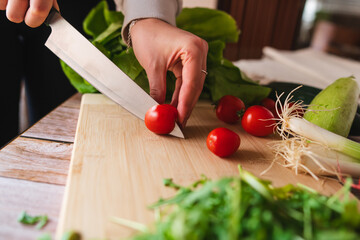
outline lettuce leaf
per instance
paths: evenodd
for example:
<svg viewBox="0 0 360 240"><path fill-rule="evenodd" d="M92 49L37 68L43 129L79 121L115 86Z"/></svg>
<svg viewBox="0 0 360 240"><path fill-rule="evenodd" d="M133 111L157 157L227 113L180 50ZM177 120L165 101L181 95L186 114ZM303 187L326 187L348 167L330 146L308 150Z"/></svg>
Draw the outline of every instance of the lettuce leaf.
<svg viewBox="0 0 360 240"><path fill-rule="evenodd" d="M190 32L202 38L207 41L220 40L224 42L237 42L239 37L240 31L237 27L236 22L230 15L223 11L205 8L184 8L178 16L176 20L177 26L182 29Z"/></svg>

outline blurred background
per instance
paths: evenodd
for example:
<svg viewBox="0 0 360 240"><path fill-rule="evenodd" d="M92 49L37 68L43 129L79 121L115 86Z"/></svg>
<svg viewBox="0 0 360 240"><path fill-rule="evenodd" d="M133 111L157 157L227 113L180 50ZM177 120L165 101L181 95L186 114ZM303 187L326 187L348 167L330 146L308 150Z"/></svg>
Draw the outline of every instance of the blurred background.
<svg viewBox="0 0 360 240"><path fill-rule="evenodd" d="M223 55L230 60L235 61L242 59L260 59L263 55L262 50L266 45L282 50L295 50L305 48L312 48L332 54L360 61L360 0L220 0L184 0L184 7L204 7L220 9L229 13L234 17L241 32L238 43L228 44ZM40 112L35 115L29 114L29 105L26 76L21 76L21 84L17 85L20 95L10 94L6 96L7 88L3 89L1 101L7 101L10 96L19 102L16 114L18 114L18 120L10 120L15 126L14 130L0 140L0 147L33 124L62 102L69 98L75 91L70 85L59 67L57 58L44 47L43 48L48 60L46 64L52 73L42 75L46 82L39 85L48 95L35 104L44 106ZM97 0L91 0L86 9L80 1L73 6L74 1L59 1L63 16L80 31L82 31L82 21L91 7L95 6ZM9 24L3 11L0 17L0 30L9 32L16 28L15 24ZM7 59L3 55L0 59L2 71L6 68ZM3 113L6 119L9 112L15 109L10 105L5 107ZM2 136L7 130L9 123L0 122L3 127L0 131ZM8 81L8 77L13 73L6 74L1 77L3 82ZM16 41L26 42L21 34L17 36ZM6 48L10 43L1 43L0 47ZM13 70L18 76L22 71ZM13 51L11 56L19 53ZM64 83L59 86L58 81ZM52 64L56 65L53 70ZM56 75L57 81L53 79ZM74 12L79 13L74 16ZM17 66L15 61L14 66Z"/></svg>
<svg viewBox="0 0 360 240"><path fill-rule="evenodd" d="M262 47L269 46L284 50L293 50L301 48L310 47L323 51L350 58L360 60L360 0L250 0L244 0L240 1L234 0L223 0L217 2L217 7L230 13L236 20L242 32L238 44L229 44L226 51L226 56L232 60L261 58L262 52Z"/></svg>

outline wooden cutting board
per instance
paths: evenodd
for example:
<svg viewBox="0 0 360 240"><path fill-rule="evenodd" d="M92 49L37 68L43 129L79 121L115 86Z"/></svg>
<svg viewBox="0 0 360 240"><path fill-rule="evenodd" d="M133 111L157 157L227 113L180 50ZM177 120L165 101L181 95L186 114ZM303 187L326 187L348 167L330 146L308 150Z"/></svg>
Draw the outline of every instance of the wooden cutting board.
<svg viewBox="0 0 360 240"><path fill-rule="evenodd" d="M140 120L101 94L84 94L82 100L80 113L67 183L57 231L57 240L65 231L72 230L80 232L84 239L119 239L132 235L134 231L113 223L110 219L114 216L124 218L146 224L153 222L155 214L146 208L161 197L167 197L175 193L163 186L162 179L172 177L177 184L189 184L198 179L202 173L212 179L238 174L237 165L241 163L242 167L258 176L272 163L273 155L267 144L273 137L260 138L251 136L243 131L240 125L228 125L217 120L213 107L209 102L199 102L195 108L184 132L186 140L168 136L158 136L146 129L144 122ZM320 191L325 194L332 194L342 186L333 179L317 181L307 175L295 175L294 172L275 163L270 171L260 177L273 181L274 185L279 186L290 183L294 184L301 183ZM218 127L227 127L238 133L241 138L241 144L239 150L230 158L222 159L211 153L206 146L206 137L211 130Z"/></svg>

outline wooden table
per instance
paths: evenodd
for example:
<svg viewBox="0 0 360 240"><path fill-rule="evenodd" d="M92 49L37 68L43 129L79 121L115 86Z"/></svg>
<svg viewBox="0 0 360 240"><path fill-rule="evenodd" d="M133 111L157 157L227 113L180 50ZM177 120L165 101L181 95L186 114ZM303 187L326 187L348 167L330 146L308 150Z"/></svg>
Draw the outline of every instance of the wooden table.
<svg viewBox="0 0 360 240"><path fill-rule="evenodd" d="M43 233L47 232L54 235L56 229L66 181L73 145L80 106L81 97L80 93L75 95L62 104L33 126L12 141L0 151L0 239L11 239L34 240ZM38 230L33 226L26 226L17 222L18 215L25 210L32 215L47 214L49 218L49 222L42 230ZM304 78L304 73L300 74L296 74L296 69L276 65L282 71L276 71L272 70L271 73L277 73L273 77L277 79L281 79L281 72L288 79L290 75L293 81L304 81L304 79L312 79L317 76L320 80L315 83L321 83L319 76L314 73L314 71L307 70L308 78ZM265 71L263 60L252 63L252 61L238 62L242 70L251 75L252 71L259 74L259 70ZM274 63L271 64L270 70L274 68ZM359 198L360 192L354 192ZM360 79L359 73L354 74ZM297 79L296 76L302 76L302 78ZM265 76L270 73L264 72ZM297 67L299 64L292 64Z"/></svg>
<svg viewBox="0 0 360 240"><path fill-rule="evenodd" d="M59 106L33 126L12 141L0 151L0 239L12 239L33 240L45 232L50 233L54 236L57 224L67 176L75 134L81 99L81 94L76 94ZM25 210L32 215L40 215L47 214L49 218L49 222L42 230L38 230L33 226L26 226L17 222L18 215Z"/></svg>

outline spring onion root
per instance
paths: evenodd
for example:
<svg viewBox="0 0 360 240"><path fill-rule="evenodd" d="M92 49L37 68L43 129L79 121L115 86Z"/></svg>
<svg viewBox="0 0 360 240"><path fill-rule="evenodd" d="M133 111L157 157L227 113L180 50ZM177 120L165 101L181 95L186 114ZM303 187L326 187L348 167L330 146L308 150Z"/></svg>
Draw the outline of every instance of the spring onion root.
<svg viewBox="0 0 360 240"><path fill-rule="evenodd" d="M360 176L360 144L322 128L302 118L301 114L305 106L302 101L297 101L290 104L292 98L292 93L302 86L300 86L289 93L282 104L280 100L283 94L277 96L276 105L276 110L280 119L277 124L276 130L283 140L272 142L271 145L275 153L275 157L274 162L282 159L282 165L294 170L297 175L300 172L307 173L317 180L319 175L331 175L341 177L347 175L356 176ZM263 172L263 174L271 168L273 164Z"/></svg>

